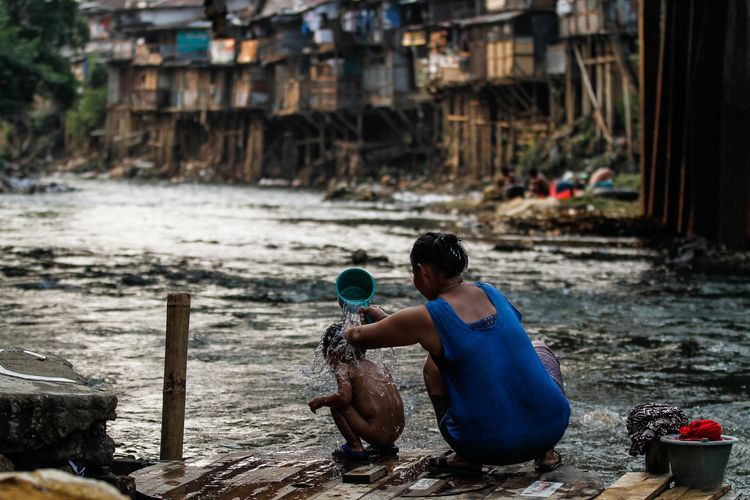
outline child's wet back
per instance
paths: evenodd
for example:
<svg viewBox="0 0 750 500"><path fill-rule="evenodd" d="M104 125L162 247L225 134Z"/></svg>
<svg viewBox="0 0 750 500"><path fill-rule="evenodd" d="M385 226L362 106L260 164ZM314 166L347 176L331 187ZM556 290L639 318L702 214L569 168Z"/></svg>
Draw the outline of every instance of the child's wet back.
<svg viewBox="0 0 750 500"><path fill-rule="evenodd" d="M343 324L340 322L329 326L321 341L321 353L333 370L337 384L337 394L315 398L309 402L310 409L314 412L322 406L330 407L333 420L339 430L346 440L346 444L333 453L334 457L344 459L365 458L368 453L363 446L362 440L372 445L369 450L378 452L398 450L393 444L404 428L403 404L397 387L388 369L380 363L366 359L364 350L351 347L343 340L342 331Z"/></svg>

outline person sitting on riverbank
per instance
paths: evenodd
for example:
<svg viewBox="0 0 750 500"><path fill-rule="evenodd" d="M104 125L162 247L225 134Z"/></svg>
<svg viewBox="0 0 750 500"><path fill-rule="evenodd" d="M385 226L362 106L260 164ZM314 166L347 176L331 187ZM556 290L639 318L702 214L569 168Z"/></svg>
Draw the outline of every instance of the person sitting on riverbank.
<svg viewBox="0 0 750 500"><path fill-rule="evenodd" d="M536 197L545 198L549 195L550 187L549 183L545 176L536 168L532 168L529 172L528 192L528 196L532 196Z"/></svg>
<svg viewBox="0 0 750 500"><path fill-rule="evenodd" d="M308 404L313 413L323 406L330 407L333 421L347 442L332 453L334 458L344 460L366 459L370 455L382 456L396 454L398 450L394 443L403 430L405 421L403 403L397 387L388 369L384 365L365 358L365 349L348 347L343 338L343 321L329 326L322 337L320 347L323 358L333 370L338 388L337 394L313 398ZM371 445L367 448L363 448L363 440Z"/></svg>
<svg viewBox="0 0 750 500"><path fill-rule="evenodd" d="M587 190L592 191L598 189L610 189L614 187L615 172L608 165L597 169L592 173L588 180L588 185Z"/></svg>
<svg viewBox="0 0 750 500"><path fill-rule="evenodd" d="M377 305L361 309L373 319L374 323L347 328L344 336L351 345L362 348L380 348L420 344L428 353L423 372L427 392L433 404L439 430L456 455L436 459L432 465L443 470L481 470L481 464L506 465L534 459L538 472L548 471L560 466L561 458L554 448L568 427L570 407L562 389L562 379L559 364L551 350L543 344L533 345L521 323L521 315L505 296L490 284L481 282L465 283L461 275L468 268L468 256L456 235L428 232L417 238L410 255L414 286L428 301L426 305L404 309L388 316Z"/></svg>

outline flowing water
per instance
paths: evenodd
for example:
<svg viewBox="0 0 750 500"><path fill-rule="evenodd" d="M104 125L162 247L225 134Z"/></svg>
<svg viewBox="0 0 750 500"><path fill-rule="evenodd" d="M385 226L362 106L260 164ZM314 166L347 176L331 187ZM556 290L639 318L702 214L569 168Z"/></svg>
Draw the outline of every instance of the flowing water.
<svg viewBox="0 0 750 500"><path fill-rule="evenodd" d="M334 287L335 275L350 265L353 250L364 249L372 260L364 266L378 281L374 302L389 311L423 302L409 276L408 251L419 232L432 229L458 230L466 236L470 259L468 278L493 282L521 309L530 336L545 340L560 356L572 409L570 426L559 447L565 461L597 473L608 483L625 471L642 469L642 457L630 458L624 418L631 407L647 401L668 401L685 409L691 419L710 418L722 423L726 434L739 436L726 475L738 489L750 487L747 442L750 437L750 279L725 275L675 274L658 265L654 254L633 240L561 239L512 252L499 252L473 219L428 212L416 196L388 204L323 202L321 193L225 186L70 180L78 191L34 196L0 195L0 344L60 354L96 386L118 394L118 418L108 426L120 453L155 459L159 449L166 293L183 290L192 294L184 455L192 458L250 448L260 454L297 454L323 457L342 442L326 412L310 413L306 401L334 389L330 378L312 371L315 350L327 325L342 318ZM421 366L425 355L417 346L369 353L388 365L400 387L406 408L406 428L398 444L405 449L432 449L444 447L422 385Z"/></svg>

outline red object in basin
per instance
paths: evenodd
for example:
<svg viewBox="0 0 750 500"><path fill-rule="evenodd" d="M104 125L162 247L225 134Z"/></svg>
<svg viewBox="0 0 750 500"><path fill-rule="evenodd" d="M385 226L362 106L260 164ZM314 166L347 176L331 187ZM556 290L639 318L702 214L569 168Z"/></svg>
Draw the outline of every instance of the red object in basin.
<svg viewBox="0 0 750 500"><path fill-rule="evenodd" d="M687 425L679 428L680 440L701 440L706 439L710 441L722 441L722 428L720 424L712 420L695 420Z"/></svg>

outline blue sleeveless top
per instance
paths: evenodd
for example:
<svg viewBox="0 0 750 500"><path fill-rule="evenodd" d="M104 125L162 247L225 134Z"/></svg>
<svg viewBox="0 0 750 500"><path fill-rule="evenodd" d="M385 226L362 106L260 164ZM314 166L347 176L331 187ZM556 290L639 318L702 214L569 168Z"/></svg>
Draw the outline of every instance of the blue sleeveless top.
<svg viewBox="0 0 750 500"><path fill-rule="evenodd" d="M461 456L469 460L486 464L502 465L522 462L536 458L553 447L562 437L567 427L570 409L567 399L542 364L528 336L520 322L521 315L502 293L488 283L475 282L487 295L497 311L497 321L467 324L459 317L450 304L440 297L425 304L444 348L442 357L434 360L439 368L449 397L449 406L440 426L450 445Z"/></svg>

